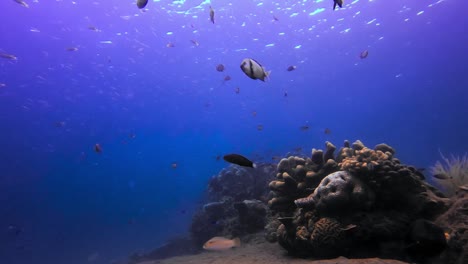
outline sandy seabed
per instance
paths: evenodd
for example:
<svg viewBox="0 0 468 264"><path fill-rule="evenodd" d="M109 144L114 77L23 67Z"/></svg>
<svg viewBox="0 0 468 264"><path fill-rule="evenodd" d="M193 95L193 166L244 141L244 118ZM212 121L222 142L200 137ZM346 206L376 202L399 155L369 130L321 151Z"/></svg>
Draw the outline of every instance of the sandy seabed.
<svg viewBox="0 0 468 264"><path fill-rule="evenodd" d="M276 243L269 243L261 239L251 241L249 243L241 245L241 247L223 251L206 251L199 254L173 257L165 259L140 262L137 264L264 264L306 264L304 263L313 264L398 264L406 264L408 263L395 260L380 259L376 258L362 259L348 259L343 257L327 260L318 260L295 258L288 256L285 250Z"/></svg>

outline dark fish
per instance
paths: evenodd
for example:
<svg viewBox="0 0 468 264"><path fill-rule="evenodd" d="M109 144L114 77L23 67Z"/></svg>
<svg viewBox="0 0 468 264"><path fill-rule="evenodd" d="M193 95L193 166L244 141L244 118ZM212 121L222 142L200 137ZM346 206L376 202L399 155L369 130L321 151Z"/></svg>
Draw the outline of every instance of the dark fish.
<svg viewBox="0 0 468 264"><path fill-rule="evenodd" d="M325 128L324 133L328 135L331 134L331 130L329 128Z"/></svg>
<svg viewBox="0 0 468 264"><path fill-rule="evenodd" d="M255 111L252 112L253 117L256 117L257 116L257 112Z"/></svg>
<svg viewBox="0 0 468 264"><path fill-rule="evenodd" d="M284 97L287 97L288 96L288 92L286 90L284 93Z"/></svg>
<svg viewBox="0 0 468 264"><path fill-rule="evenodd" d="M193 45L198 47L199 46L199 42L195 40L191 40L191 41Z"/></svg>
<svg viewBox="0 0 468 264"><path fill-rule="evenodd" d="M235 92L237 94L241 93L240 92L240 88L238 87L236 87Z"/></svg>
<svg viewBox="0 0 468 264"><path fill-rule="evenodd" d="M88 25L88 29L94 31L98 31L98 29L94 26L90 25L89 27Z"/></svg>
<svg viewBox="0 0 468 264"><path fill-rule="evenodd" d="M215 13L212 7L210 5L209 9L210 7L210 21L214 24L215 23L214 18Z"/></svg>
<svg viewBox="0 0 468 264"><path fill-rule="evenodd" d="M29 8L29 5L25 2L22 0L14 0L15 2L23 6L24 7Z"/></svg>
<svg viewBox="0 0 468 264"><path fill-rule="evenodd" d="M279 20L274 14L273 17L274 21L279 21Z"/></svg>
<svg viewBox="0 0 468 264"><path fill-rule="evenodd" d="M4 53L0 52L0 58L2 58L12 60L17 60L17 57L15 55L9 54Z"/></svg>
<svg viewBox="0 0 468 264"><path fill-rule="evenodd" d="M309 129L309 126L305 125L303 126L302 127L301 125L300 130L305 131Z"/></svg>
<svg viewBox="0 0 468 264"><path fill-rule="evenodd" d="M129 138L134 139L136 138L136 134L134 133L130 133L129 136Z"/></svg>
<svg viewBox="0 0 468 264"><path fill-rule="evenodd" d="M335 10L337 5L341 8L342 8L343 2L343 0L332 0L334 1L333 10Z"/></svg>
<svg viewBox="0 0 468 264"><path fill-rule="evenodd" d="M434 174L433 177L440 180L447 180L451 178L447 175L443 173L438 173L440 174Z"/></svg>
<svg viewBox="0 0 468 264"><path fill-rule="evenodd" d="M369 52L367 51L369 50L365 50L360 53L360 58L363 59L367 58Z"/></svg>
<svg viewBox="0 0 468 264"><path fill-rule="evenodd" d="M243 156L242 156L238 154L228 154L223 157L224 160L230 163L232 163L241 166L247 167L256 168L256 165L251 161Z"/></svg>
<svg viewBox="0 0 468 264"><path fill-rule="evenodd" d="M228 75L226 75L223 80L226 81L230 81L231 79L232 78Z"/></svg>
<svg viewBox="0 0 468 264"><path fill-rule="evenodd" d="M170 42L166 44L166 47L170 48L175 47L175 44L171 42Z"/></svg>
<svg viewBox="0 0 468 264"><path fill-rule="evenodd" d="M172 163L171 166L174 170L175 169L178 167L178 164L176 163Z"/></svg>
<svg viewBox="0 0 468 264"><path fill-rule="evenodd" d="M292 71L296 69L297 67L293 65L292 65L288 67L287 70L288 71Z"/></svg>
<svg viewBox="0 0 468 264"><path fill-rule="evenodd" d="M223 64L219 64L216 66L216 70L219 72L223 72L225 70L225 66Z"/></svg>
<svg viewBox="0 0 468 264"><path fill-rule="evenodd" d="M103 150L100 144L96 143L94 146L94 149L96 153L102 153Z"/></svg>
<svg viewBox="0 0 468 264"><path fill-rule="evenodd" d="M66 50L71 52L78 51L78 48L76 47L68 47L70 48L66 48Z"/></svg>
<svg viewBox="0 0 468 264"><path fill-rule="evenodd" d="M258 131L262 131L264 127L262 126L264 125L258 125L257 128Z"/></svg>
<svg viewBox="0 0 468 264"><path fill-rule="evenodd" d="M220 155L217 155L216 158L217 161L219 161L221 157Z"/></svg>
<svg viewBox="0 0 468 264"><path fill-rule="evenodd" d="M136 3L138 8L141 9L145 8L148 2L148 0L137 0L137 1Z"/></svg>

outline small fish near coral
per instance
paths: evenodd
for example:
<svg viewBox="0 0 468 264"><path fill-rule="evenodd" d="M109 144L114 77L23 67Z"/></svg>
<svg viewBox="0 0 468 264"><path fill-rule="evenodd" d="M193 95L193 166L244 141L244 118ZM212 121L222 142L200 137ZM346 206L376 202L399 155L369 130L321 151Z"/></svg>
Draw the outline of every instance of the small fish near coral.
<svg viewBox="0 0 468 264"><path fill-rule="evenodd" d="M255 164L251 161L245 157L241 155L237 154L228 154L223 157L224 160L230 163L245 167L256 168L256 164Z"/></svg>
<svg viewBox="0 0 468 264"><path fill-rule="evenodd" d="M234 247L240 247L241 243L239 238L229 239L222 237L214 237L209 240L203 245L203 249L207 250L218 251L226 250L230 249Z"/></svg>

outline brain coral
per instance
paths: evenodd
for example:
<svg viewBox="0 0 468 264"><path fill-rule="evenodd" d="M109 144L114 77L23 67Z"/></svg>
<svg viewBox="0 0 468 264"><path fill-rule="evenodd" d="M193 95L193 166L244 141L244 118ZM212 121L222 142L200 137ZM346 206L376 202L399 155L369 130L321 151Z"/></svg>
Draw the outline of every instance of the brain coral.
<svg viewBox="0 0 468 264"><path fill-rule="evenodd" d="M307 197L295 200L296 205L299 207L314 207L322 215L331 215L341 214L345 212L352 211L359 209L368 209L373 203L374 194L359 178L355 177L350 173L346 171L339 171L330 174L323 179L313 193Z"/></svg>

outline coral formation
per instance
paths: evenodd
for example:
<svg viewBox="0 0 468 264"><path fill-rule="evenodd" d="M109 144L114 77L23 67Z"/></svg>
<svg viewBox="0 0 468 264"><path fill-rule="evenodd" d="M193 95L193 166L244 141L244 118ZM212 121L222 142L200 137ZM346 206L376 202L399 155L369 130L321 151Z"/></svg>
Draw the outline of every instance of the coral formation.
<svg viewBox="0 0 468 264"><path fill-rule="evenodd" d="M437 259L432 262L437 263L448 263L461 264L468 263L468 187L461 187L455 194L452 199L453 203L447 211L435 220L435 224L441 227L445 230L445 234L448 241L448 247Z"/></svg>
<svg viewBox="0 0 468 264"><path fill-rule="evenodd" d="M468 186L468 155L465 154L463 157L458 157L452 156L450 159L445 157L441 152L441 157L444 163L437 161L435 165L431 168L431 172L433 181L439 185L446 196L452 197L459 188L464 186Z"/></svg>
<svg viewBox="0 0 468 264"><path fill-rule="evenodd" d="M201 245L209 239L215 236L220 236L235 237L259 231L264 228L268 209L266 205L268 193L267 185L274 177L276 166L272 164L257 164L257 169L245 168L233 165L224 169L217 175L212 177L208 185L207 194L207 200L209 201L202 206L201 210L197 211L193 217L190 230L192 238L196 244Z"/></svg>
<svg viewBox="0 0 468 264"><path fill-rule="evenodd" d="M207 201L193 217L190 237L181 241L192 253L213 236L242 237L246 238L264 227L266 239L271 242L277 242L292 255L305 257L328 258L343 256L354 258L383 257L421 263L468 263L468 185L458 184L454 190L454 197L450 200L441 192L427 183L421 171L412 166L404 165L395 156L395 149L385 144L380 144L371 149L358 140L352 144L346 141L339 151L331 142L326 142L325 150L313 149L310 157L290 156L281 160L277 165L261 164L255 170L236 166L230 166L211 179L207 191ZM450 174L457 174L458 179L465 179L467 158L454 158L450 160L444 158L447 166L438 163L433 170L439 179L451 179ZM169 250L179 252L178 246L170 243L146 255L134 255L133 260L155 259L158 254L166 255Z"/></svg>
<svg viewBox="0 0 468 264"><path fill-rule="evenodd" d="M313 149L311 158L290 157L279 162L276 180L270 182L269 186L273 193L268 204L274 215L267 227L267 238L271 239L275 234L278 241L290 254L303 256L334 257L342 255L353 257L384 256L411 257L418 259L421 252L418 248L430 248L436 244L440 250L444 245L438 243L443 231L432 223L423 222L432 220L447 209L449 202L439 191L425 182L423 174L415 167L404 165L395 157L395 149L385 144L379 144L372 149L368 148L359 140L351 144L347 140L335 156L336 147L327 141L325 151ZM434 235L430 239L422 238L417 230L432 230ZM413 246L412 256L408 248L417 241L419 247Z"/></svg>
<svg viewBox="0 0 468 264"><path fill-rule="evenodd" d="M305 198L296 199L294 202L299 207L315 207L318 213L322 215L327 215L341 214L350 211L369 208L371 207L374 201L374 194L361 180L346 171L339 171L330 174L323 179L311 195Z"/></svg>

